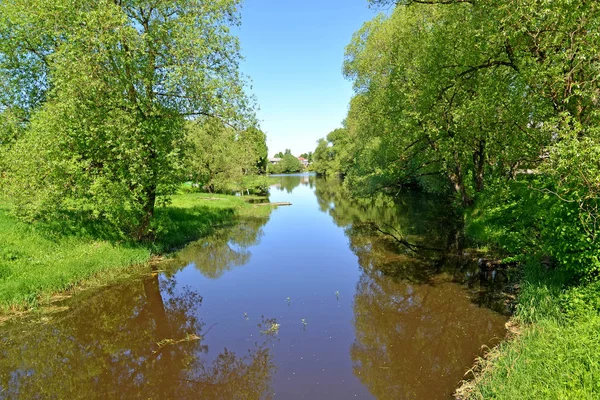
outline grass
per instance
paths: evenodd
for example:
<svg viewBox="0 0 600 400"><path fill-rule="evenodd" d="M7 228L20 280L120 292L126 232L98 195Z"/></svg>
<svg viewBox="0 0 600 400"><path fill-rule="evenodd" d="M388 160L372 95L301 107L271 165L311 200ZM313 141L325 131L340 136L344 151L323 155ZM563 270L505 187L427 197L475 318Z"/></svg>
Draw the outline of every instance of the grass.
<svg viewBox="0 0 600 400"><path fill-rule="evenodd" d="M580 281L569 271L556 266L546 266L532 250L529 254L524 253L516 259L522 261L522 280L517 309L510 324L518 327L515 334L481 359L475 369L475 379L464 384L457 392L459 399L600 399L600 282ZM519 237L527 231L516 229L507 230L500 224L496 225L488 213L487 217L467 219L470 235L480 241L490 243L499 250L514 249L515 243L531 250L532 246Z"/></svg>
<svg viewBox="0 0 600 400"><path fill-rule="evenodd" d="M157 238L153 243L136 244L100 239L88 234L66 234L55 231L43 225L27 224L11 216L9 203L0 202L0 313L30 309L49 301L52 295L86 284L103 285L148 270L147 265L153 255L164 254L211 233L215 228L236 223L241 218L268 216L269 207L254 208L240 197L191 193L182 193L175 196L169 206L157 210L157 218L161 227L157 233Z"/></svg>
<svg viewBox="0 0 600 400"><path fill-rule="evenodd" d="M573 292L579 292L583 286L566 288L558 283L563 279L561 271L545 271L546 278L541 272L546 268L533 264L525 266L527 276L520 298L519 308L512 320L520 325L519 333L490 352L485 359L480 360L480 370L475 379L460 390L467 399L600 399L600 315L597 308L584 305L569 311L569 304L572 304ZM599 285L587 285L592 291L596 291Z"/></svg>

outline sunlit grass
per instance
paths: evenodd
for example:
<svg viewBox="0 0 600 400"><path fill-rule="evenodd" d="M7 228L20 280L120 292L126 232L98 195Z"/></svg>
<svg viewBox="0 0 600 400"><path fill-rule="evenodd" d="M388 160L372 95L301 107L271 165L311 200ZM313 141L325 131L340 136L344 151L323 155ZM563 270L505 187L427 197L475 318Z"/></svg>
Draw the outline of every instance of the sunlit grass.
<svg viewBox="0 0 600 400"><path fill-rule="evenodd" d="M600 394L600 359L599 355L600 341L600 318L596 315L590 315L575 322L562 323L554 319L546 319L522 328L522 333L515 339L505 343L493 351L478 382L469 398L481 399L598 399Z"/></svg>
<svg viewBox="0 0 600 400"><path fill-rule="evenodd" d="M464 388L469 399L600 399L600 317L598 307L588 305L600 295L597 284L588 285L591 290L586 291L580 306L573 300L584 286L566 286L567 278L562 271L550 270L534 262L524 265L524 279L518 307L513 321L519 325L518 334L491 351L486 359L481 361L481 370L474 382Z"/></svg>

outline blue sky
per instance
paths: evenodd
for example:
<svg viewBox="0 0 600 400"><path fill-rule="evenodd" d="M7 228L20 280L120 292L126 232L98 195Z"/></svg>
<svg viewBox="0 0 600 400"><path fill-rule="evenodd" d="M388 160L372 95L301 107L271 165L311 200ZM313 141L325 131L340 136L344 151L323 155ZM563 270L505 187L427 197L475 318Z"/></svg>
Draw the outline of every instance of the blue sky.
<svg viewBox="0 0 600 400"><path fill-rule="evenodd" d="M314 150L317 140L340 126L346 115L349 101L352 95L351 83L342 76L342 67L345 47L350 41L353 33L376 15L376 11L368 8L367 0L304 0L300 1L280 0L244 0L242 11L242 26L238 33L245 59L241 66L242 72L252 78L252 91L260 107L258 114L262 129L266 132L270 156L289 147L295 155Z"/></svg>

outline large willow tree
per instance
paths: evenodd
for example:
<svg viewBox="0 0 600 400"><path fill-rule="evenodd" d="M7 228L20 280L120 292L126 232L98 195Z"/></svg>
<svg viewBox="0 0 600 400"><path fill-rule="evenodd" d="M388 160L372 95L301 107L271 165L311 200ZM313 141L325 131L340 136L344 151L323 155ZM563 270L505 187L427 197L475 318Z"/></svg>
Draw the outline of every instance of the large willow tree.
<svg viewBox="0 0 600 400"><path fill-rule="evenodd" d="M351 104L347 125L367 144L360 149L358 182L366 187L416 183L423 186L449 187L467 204L476 192L483 190L488 175L511 175L521 163L539 157L548 135L534 128L549 108L527 85L509 51L504 48L504 39L490 34L496 31L495 21L486 17L487 10L464 4L417 4L397 7L389 18L380 17L366 24L354 37L347 49L345 68L346 75L353 80L357 94Z"/></svg>
<svg viewBox="0 0 600 400"><path fill-rule="evenodd" d="M518 238L511 238L517 254L533 249L553 257L566 266L597 276L600 272L600 39L600 2L584 0L370 0L372 5L391 7L390 15L381 15L365 24L354 36L346 51L344 73L353 81L355 92L345 124L346 140L322 141L320 147L330 159L325 166L347 174L346 183L354 189L368 193L411 185L434 191L451 192L466 206L476 198L497 199L488 209L509 225L507 231L524 233ZM347 160L347 171L340 170L339 153Z"/></svg>
<svg viewBox="0 0 600 400"><path fill-rule="evenodd" d="M181 157L185 119L206 115L234 123L251 115L238 68L239 44L229 29L239 23L239 0L12 0L0 3L0 111L25 116L20 124L27 127L8 153L9 165L5 180L19 211L30 217L49 216L61 212L105 220L122 233L141 239L150 236L156 201L171 194L182 169Z"/></svg>

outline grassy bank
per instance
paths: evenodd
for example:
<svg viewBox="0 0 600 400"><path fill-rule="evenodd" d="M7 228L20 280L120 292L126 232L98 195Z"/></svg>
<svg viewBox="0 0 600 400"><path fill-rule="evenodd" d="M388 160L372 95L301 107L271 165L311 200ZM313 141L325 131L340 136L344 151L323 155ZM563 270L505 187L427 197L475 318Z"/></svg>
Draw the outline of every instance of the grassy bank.
<svg viewBox="0 0 600 400"><path fill-rule="evenodd" d="M578 277L566 268L553 264L533 251L529 252L523 251L517 259L521 262L522 270L521 290L516 311L511 322L518 327L515 334L488 354L478 365L476 378L459 389L458 394L460 398L479 399L600 399L600 282ZM478 214L476 209L467 219L470 236L497 246L499 250L513 249L510 244L525 242L518 236L528 234L525 230L503 228L490 215Z"/></svg>
<svg viewBox="0 0 600 400"><path fill-rule="evenodd" d="M139 244L99 239L88 233L65 233L41 224L25 224L11 215L9 203L0 202L0 313L31 308L47 301L54 294L65 291L86 282L101 285L148 270L144 265L156 254L164 254L211 233L216 227L236 223L240 218L265 217L269 211L268 207L254 208L239 197L191 193L175 195L169 206L157 210L160 227L155 242Z"/></svg>

